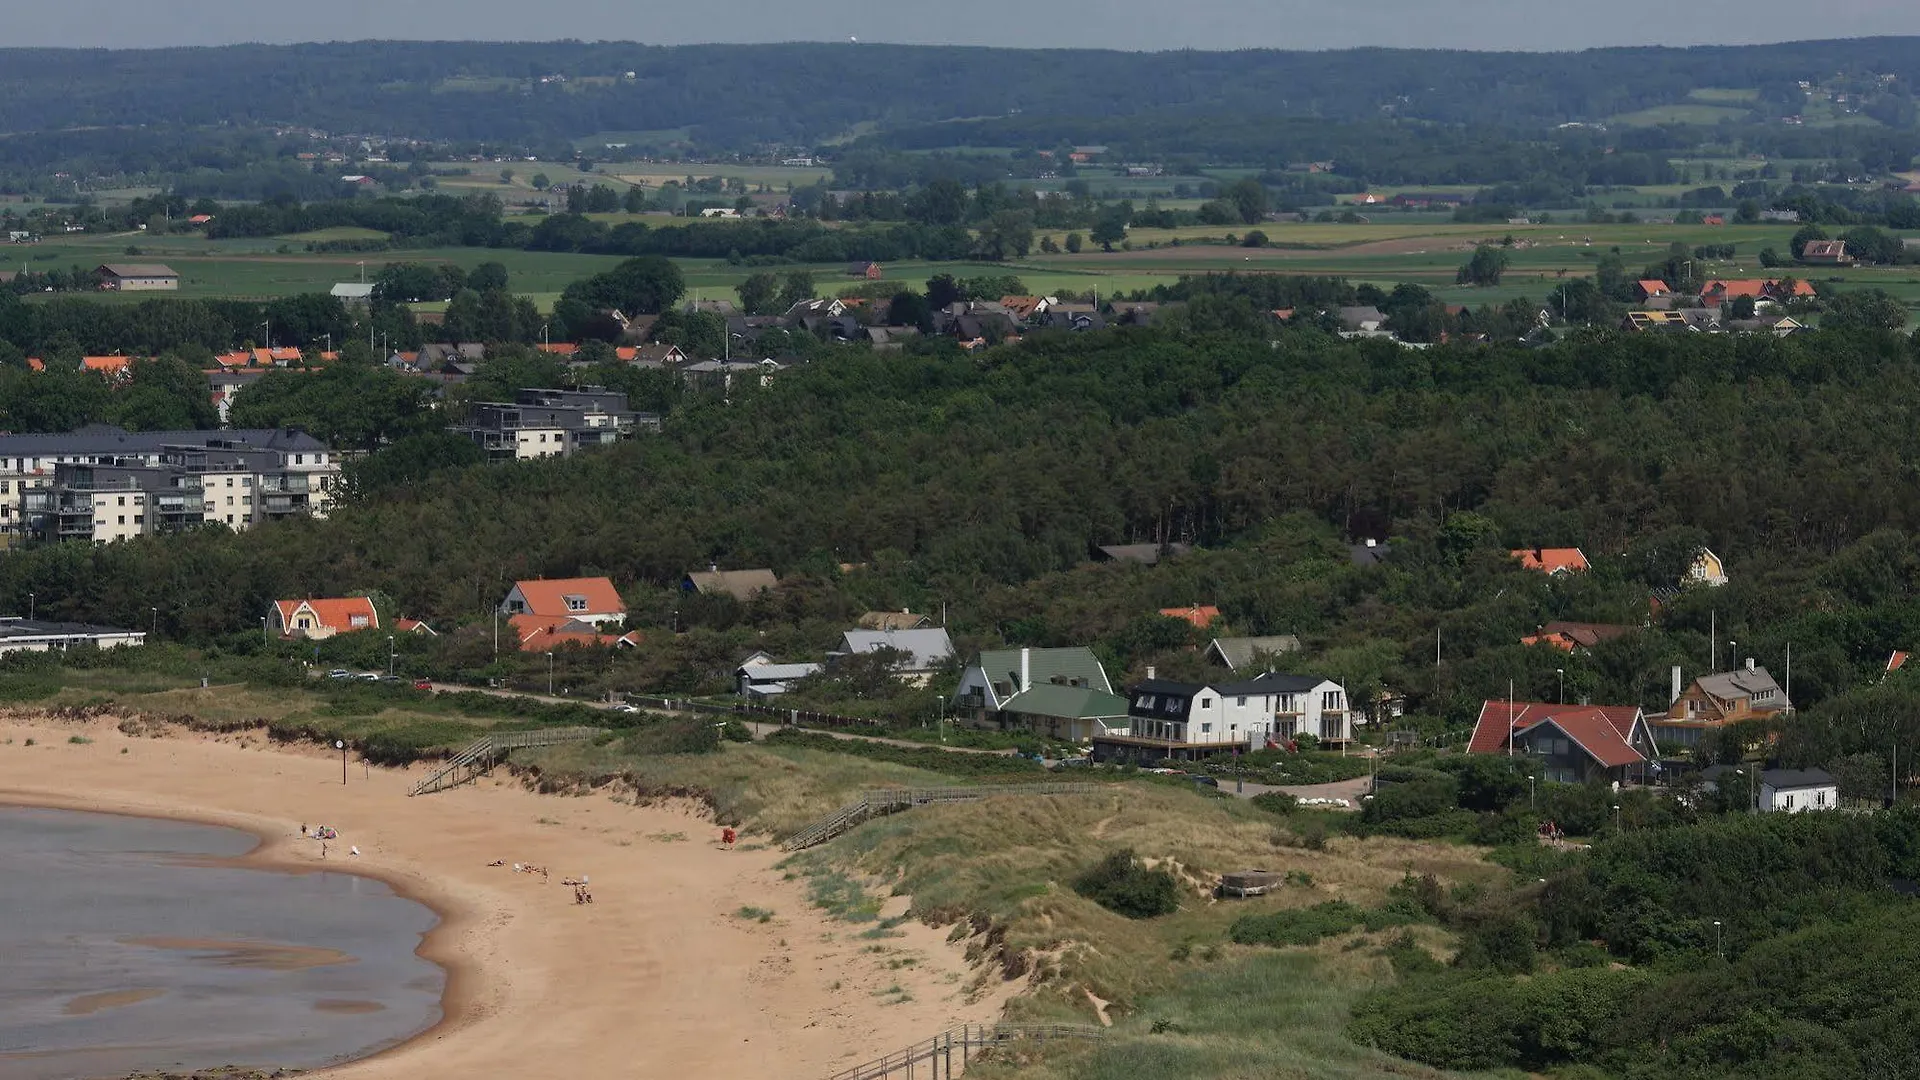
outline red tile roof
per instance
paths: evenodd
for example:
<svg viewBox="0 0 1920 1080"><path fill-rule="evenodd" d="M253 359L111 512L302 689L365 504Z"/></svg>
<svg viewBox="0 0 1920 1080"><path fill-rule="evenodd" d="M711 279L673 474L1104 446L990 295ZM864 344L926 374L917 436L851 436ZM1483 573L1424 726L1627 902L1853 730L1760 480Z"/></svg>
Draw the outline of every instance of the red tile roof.
<svg viewBox="0 0 1920 1080"><path fill-rule="evenodd" d="M1900 669L1908 659L1909 653L1902 651L1896 650L1891 653L1886 665L1886 671L1891 672Z"/></svg>
<svg viewBox="0 0 1920 1080"><path fill-rule="evenodd" d="M292 625L295 614L303 607L312 612L319 625L340 632L379 628L378 614L371 600L366 597L331 598L280 600L275 602L282 630ZM362 620L361 625L355 625L356 616Z"/></svg>
<svg viewBox="0 0 1920 1080"><path fill-rule="evenodd" d="M1207 629L1222 616L1217 606L1205 606L1197 605L1192 607L1160 609L1160 615L1188 622L1198 629Z"/></svg>
<svg viewBox="0 0 1920 1080"><path fill-rule="evenodd" d="M599 633L591 624L579 622L565 616L513 615L508 620L520 650L528 652L544 652L570 644L581 647L633 647L643 640L638 630L619 635Z"/></svg>
<svg viewBox="0 0 1920 1080"><path fill-rule="evenodd" d="M1510 552L1511 556L1520 560L1522 568L1544 572L1549 574L1572 571L1584 571L1589 569L1588 561L1579 548L1533 548L1529 549L1517 549Z"/></svg>
<svg viewBox="0 0 1920 1080"><path fill-rule="evenodd" d="M46 369L44 361L38 358L29 357L26 361L29 368L34 371L40 372L44 372Z"/></svg>
<svg viewBox="0 0 1920 1080"><path fill-rule="evenodd" d="M580 346L575 343L560 342L543 344L535 346L539 351L561 356L570 356L577 352Z"/></svg>
<svg viewBox="0 0 1920 1080"><path fill-rule="evenodd" d="M626 608L616 589L607 577L564 579L541 579L516 581L515 586L520 592L530 615L566 618L591 615L624 614ZM569 595L583 597L586 606L578 610L570 609L567 600Z"/></svg>
<svg viewBox="0 0 1920 1080"><path fill-rule="evenodd" d="M133 358L122 355L111 355L109 356L86 356L82 358L82 367L87 370L114 375L125 374Z"/></svg>
<svg viewBox="0 0 1920 1080"><path fill-rule="evenodd" d="M1667 283L1661 280L1645 279L1637 283L1643 294L1650 297L1669 295L1671 291Z"/></svg>
<svg viewBox="0 0 1920 1080"><path fill-rule="evenodd" d="M1632 706L1561 705L1549 703L1487 700L1484 704L1468 746L1470 753L1494 754L1506 752L1510 727L1513 734L1523 733L1543 723L1552 723L1603 766L1611 767L1638 763L1647 759L1630 743L1635 726L1642 722L1640 709Z"/></svg>

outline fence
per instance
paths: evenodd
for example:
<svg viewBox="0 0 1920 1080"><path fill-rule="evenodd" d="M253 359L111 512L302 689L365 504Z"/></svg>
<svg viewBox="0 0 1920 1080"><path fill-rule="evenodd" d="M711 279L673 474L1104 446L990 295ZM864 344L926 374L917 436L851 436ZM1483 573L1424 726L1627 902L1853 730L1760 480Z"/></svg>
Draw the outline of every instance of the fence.
<svg viewBox="0 0 1920 1080"><path fill-rule="evenodd" d="M992 1048L1020 1041L1043 1043L1051 1041L1103 1039L1105 1034L1102 1028L1080 1025L967 1025L940 1033L932 1038L834 1075L831 1080L888 1080L895 1077L912 1080L918 1075L930 1080L957 1076L971 1061ZM958 1071L955 1066L956 1051L960 1060Z"/></svg>
<svg viewBox="0 0 1920 1080"><path fill-rule="evenodd" d="M1091 794L1106 790L1103 785L1087 783L1034 783L919 789L896 788L868 790L855 802L842 807L791 835L782 844L782 850L796 851L825 842L857 826L872 816L924 804L975 801L988 798L1019 795L1037 796Z"/></svg>

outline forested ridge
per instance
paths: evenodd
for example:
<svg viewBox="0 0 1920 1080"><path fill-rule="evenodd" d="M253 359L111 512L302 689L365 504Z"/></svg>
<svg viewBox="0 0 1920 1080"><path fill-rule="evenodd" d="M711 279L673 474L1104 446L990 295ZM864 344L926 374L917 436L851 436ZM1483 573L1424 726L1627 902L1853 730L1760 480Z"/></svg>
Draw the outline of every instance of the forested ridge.
<svg viewBox="0 0 1920 1080"><path fill-rule="evenodd" d="M1758 88L1785 98L1795 82L1843 73L1897 75L1908 87L1920 79L1920 47L1908 37L1753 46L1600 49L1571 54L1485 53L1433 50L1274 51L1125 53L1108 51L829 44L650 46L631 43L366 42L125 51L0 49L0 132L35 132L87 127L307 125L333 131L445 139L522 141L689 127L698 143L737 148L764 142L815 143L869 122L888 126L1013 113L1101 119L1172 107L1195 115L1308 116L1348 120L1391 115L1418 120L1534 128L1595 119L1683 99L1700 87Z"/></svg>
<svg viewBox="0 0 1920 1080"><path fill-rule="evenodd" d="M1409 349L1303 329L1263 330L1252 312L1205 296L1161 328L1035 338L973 358L945 346L893 357L843 349L781 374L770 388L665 396L667 433L565 461L459 468L430 433L405 438L353 468L357 500L325 521L22 551L0 562L0 597L19 605L34 590L45 613L126 623L156 606L167 632L207 641L254 623L270 598L375 589L407 614L485 632L486 612L514 577L609 573L628 594L634 625L768 633L776 648L819 649L861 609L947 609L955 629L977 642L1099 645L1124 672L1181 652L1188 640L1157 608L1214 602L1240 633L1300 633L1355 680L1402 689L1422 712L1459 724L1494 685L1551 690L1554 666L1567 663L1571 691L1662 705L1667 665L1703 666L1708 622L1772 664L1792 644L1796 700L1809 706L1867 682L1890 649L1920 641L1920 557L1910 533L1920 522L1920 437L1909 420L1920 377L1906 339L1871 331L1819 332L1786 339L1589 334L1559 345ZM1673 600L1652 629L1568 662L1515 643L1551 618L1644 623L1650 590L1672 584L1700 544L1728 557L1734 584ZM678 596L679 576L708 565L774 568L788 584L777 597L746 606ZM736 637L696 661L666 634L633 657L648 678L686 687L717 676ZM1150 570L1089 563L1094 545L1164 538L1197 542L1204 550ZM1582 545L1594 572L1554 582L1515 569L1507 548ZM1385 568L1353 567L1344 545L1359 537L1391 538L1396 552ZM523 384L560 373L504 358L479 378ZM324 376L370 403L398 376L370 371L366 379ZM291 396L247 414L256 424L307 406ZM1432 665L1436 634L1445 640L1446 664Z"/></svg>

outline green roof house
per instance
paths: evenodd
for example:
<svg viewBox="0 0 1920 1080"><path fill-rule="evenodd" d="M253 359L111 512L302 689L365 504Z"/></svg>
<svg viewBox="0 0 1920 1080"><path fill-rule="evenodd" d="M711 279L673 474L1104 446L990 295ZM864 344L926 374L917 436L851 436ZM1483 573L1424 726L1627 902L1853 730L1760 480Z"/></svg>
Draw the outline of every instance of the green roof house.
<svg viewBox="0 0 1920 1080"><path fill-rule="evenodd" d="M1103 666L1088 647L984 651L963 674L952 703L956 716L980 726L1008 730L1020 730L1081 743L1101 734L1124 734L1127 729L1127 699L1115 694Z"/></svg>

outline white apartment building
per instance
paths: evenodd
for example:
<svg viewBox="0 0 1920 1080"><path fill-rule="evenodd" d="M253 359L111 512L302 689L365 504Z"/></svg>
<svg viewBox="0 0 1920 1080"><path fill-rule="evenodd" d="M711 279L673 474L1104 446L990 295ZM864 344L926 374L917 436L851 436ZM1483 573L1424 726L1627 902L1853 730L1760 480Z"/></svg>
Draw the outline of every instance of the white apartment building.
<svg viewBox="0 0 1920 1080"><path fill-rule="evenodd" d="M339 461L322 442L298 431L161 432L131 433L104 426L66 434L0 436L0 546L30 537L46 540L84 539L99 543L215 522L240 530L262 521L297 515L325 516L339 475Z"/></svg>

